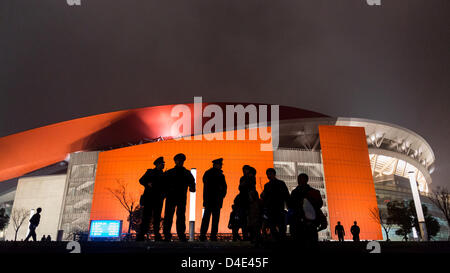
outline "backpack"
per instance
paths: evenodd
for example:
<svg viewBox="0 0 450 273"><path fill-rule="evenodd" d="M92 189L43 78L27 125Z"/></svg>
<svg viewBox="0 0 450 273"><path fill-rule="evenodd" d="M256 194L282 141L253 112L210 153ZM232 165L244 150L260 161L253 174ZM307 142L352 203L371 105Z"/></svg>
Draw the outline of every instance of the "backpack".
<svg viewBox="0 0 450 273"><path fill-rule="evenodd" d="M309 198L304 198L303 201L303 206L302 204L304 218L308 221L312 222L318 229L318 231L320 231L326 229L328 225L327 219L326 217L320 208L316 209L308 199Z"/></svg>
<svg viewBox="0 0 450 273"><path fill-rule="evenodd" d="M306 197L303 201L302 210L303 208L303 214L306 220L315 222L314 221L316 220L316 211L312 204L311 203Z"/></svg>
<svg viewBox="0 0 450 273"><path fill-rule="evenodd" d="M318 227L318 231L320 231L326 229L328 225L327 219L325 215L324 214L321 209L318 209L317 218L315 222L317 227Z"/></svg>

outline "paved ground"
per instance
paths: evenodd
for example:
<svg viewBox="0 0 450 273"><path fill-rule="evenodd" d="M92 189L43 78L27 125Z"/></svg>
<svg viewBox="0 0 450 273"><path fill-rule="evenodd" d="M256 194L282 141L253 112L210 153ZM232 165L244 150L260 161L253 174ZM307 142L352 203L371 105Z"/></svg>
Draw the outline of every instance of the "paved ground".
<svg viewBox="0 0 450 273"><path fill-rule="evenodd" d="M186 253L198 254L271 254L303 252L314 252L328 254L359 253L364 254L373 251L373 247L368 246L368 242L361 242L357 243L351 242L319 242L316 248L303 248L296 243L291 241L281 242L265 242L257 247L248 242L176 242L80 242L80 253L152 253L163 254L167 253L180 254L188 254ZM450 253L450 241L442 242L380 242L380 253ZM26 242L19 241L15 242L0 242L0 253L70 253L72 248L68 246L68 242Z"/></svg>
<svg viewBox="0 0 450 273"><path fill-rule="evenodd" d="M33 272L38 272L38 269L55 268L73 272L83 271L96 272L129 272L138 271L165 272L299 272L331 272L338 271L353 272L370 271L374 269L379 271L387 267L390 272L414 272L419 261L434 264L447 263L450 252L450 242L380 242L379 247L381 254L369 254L368 242L355 243L351 242L321 242L314 248L305 248L294 242L288 241L279 243L271 242L265 242L258 247L246 242L197 242L80 242L79 249L80 255L65 255L74 251L69 242L0 242L0 260L5 264L13 264L22 271L27 272L26 268ZM310 267L317 268L311 271Z"/></svg>

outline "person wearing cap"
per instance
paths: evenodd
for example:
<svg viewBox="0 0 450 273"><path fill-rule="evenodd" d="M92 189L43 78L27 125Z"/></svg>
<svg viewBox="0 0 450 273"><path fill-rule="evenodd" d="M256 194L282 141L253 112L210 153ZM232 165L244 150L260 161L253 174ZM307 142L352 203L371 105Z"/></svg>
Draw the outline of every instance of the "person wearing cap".
<svg viewBox="0 0 450 273"><path fill-rule="evenodd" d="M153 230L156 242L162 239L160 233L161 213L165 196L164 183L164 171L163 171L165 164L163 157L158 157L153 163L155 168L147 170L145 174L139 180L140 184L144 186L145 190L141 198L141 206L143 206L143 214L140 227L140 231L137 236L136 241L143 241L145 236L148 232L151 219L153 219Z"/></svg>
<svg viewBox="0 0 450 273"><path fill-rule="evenodd" d="M165 172L165 176L167 184L167 193L163 227L164 239L166 241L170 241L172 236L171 231L173 221L173 217L176 208L176 228L179 240L182 241L187 241L185 233L186 229L185 220L185 216L188 187L191 192L196 192L195 179L190 171L183 166L187 156L181 153L174 156L175 167Z"/></svg>
<svg viewBox="0 0 450 273"><path fill-rule="evenodd" d="M278 240L284 238L286 234L285 212L285 208L289 200L290 196L289 191L284 181L280 180L276 177L276 171L272 168L267 168L266 173L267 177L270 181L264 185L264 189L261 195L262 202L265 219L267 219L268 226L271 234L273 238Z"/></svg>
<svg viewBox="0 0 450 273"><path fill-rule="evenodd" d="M212 161L213 167L206 171L203 177L203 201L204 211L201 225L200 234L200 241L206 241L206 234L209 226L211 215L212 217L211 230L210 241L217 241L218 223L219 225L220 211L225 197L227 192L227 186L226 182L225 177L222 170L223 163L223 159L219 158Z"/></svg>

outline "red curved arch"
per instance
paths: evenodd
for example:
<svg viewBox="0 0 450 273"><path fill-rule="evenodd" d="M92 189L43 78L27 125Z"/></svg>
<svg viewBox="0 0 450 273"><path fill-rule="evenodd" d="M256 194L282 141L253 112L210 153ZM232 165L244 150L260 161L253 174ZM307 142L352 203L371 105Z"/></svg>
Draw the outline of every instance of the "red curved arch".
<svg viewBox="0 0 450 273"><path fill-rule="evenodd" d="M170 116L172 108L176 105L166 105L113 112L80 118L53 124L10 135L0 138L0 181L11 179L55 163L64 160L68 154L78 151L102 150L112 146L129 143L136 143L144 139L154 139L160 137L170 137L171 124L177 119ZM323 114L291 107L280 106L280 120L299 118L328 117ZM216 103L224 110L226 105L234 105L241 104L245 106L250 103L222 103ZM186 104L193 114L194 104ZM213 103L202 103L203 108Z"/></svg>

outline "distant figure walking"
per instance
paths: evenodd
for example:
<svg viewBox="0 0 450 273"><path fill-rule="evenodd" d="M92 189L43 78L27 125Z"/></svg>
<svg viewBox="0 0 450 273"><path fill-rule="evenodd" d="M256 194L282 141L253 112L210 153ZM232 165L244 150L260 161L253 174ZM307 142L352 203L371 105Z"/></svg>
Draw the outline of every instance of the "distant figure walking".
<svg viewBox="0 0 450 273"><path fill-rule="evenodd" d="M309 179L308 174L302 173L297 177L298 185L292 192L288 203L290 220L291 233L294 238L295 239L308 245L312 245L318 242L318 231L323 228L322 225L326 226L323 220L323 215L320 208L323 206L323 201L319 191L311 187L307 184Z"/></svg>
<svg viewBox="0 0 450 273"><path fill-rule="evenodd" d="M345 232L344 228L341 224L340 221L338 221L336 226L335 227L335 234L339 235L338 236L338 240L341 242L345 241L344 240Z"/></svg>
<svg viewBox="0 0 450 273"><path fill-rule="evenodd" d="M42 210L41 208L37 208L37 212L33 215L29 221L30 222L29 229L29 233L27 237L26 237L24 241L28 241L30 238L30 237L34 240L32 241L37 241L36 237L36 233L35 231L40 222L40 218L41 216L40 214Z"/></svg>
<svg viewBox="0 0 450 273"><path fill-rule="evenodd" d="M167 188L163 228L164 238L165 241L170 241L172 236L171 231L173 221L173 217L176 208L176 228L179 240L184 242L187 241L185 231L186 231L185 218L187 195L188 187L191 192L196 192L195 179L189 170L188 170L183 166L187 156L181 153L174 156L175 167L165 172L165 179L167 184Z"/></svg>
<svg viewBox="0 0 450 273"><path fill-rule="evenodd" d="M200 235L200 241L206 241L206 235L209 225L211 216L212 214L212 219L210 241L217 241L218 223L219 225L220 211L225 197L227 192L227 186L226 182L225 177L222 170L223 163L223 159L219 158L212 161L213 167L205 172L203 179L204 186L203 189L203 201L204 211L202 220L201 224Z"/></svg>
<svg viewBox="0 0 450 273"><path fill-rule="evenodd" d="M160 241L161 239L160 231L161 213L165 196L164 184L164 171L163 171L165 164L163 157L158 157L153 163L155 168L147 170L145 174L141 177L139 181L145 188L142 198L143 214L140 227L140 231L136 239L138 241L143 241L145 236L148 232L151 219L153 219L153 232L155 236L155 241Z"/></svg>
<svg viewBox="0 0 450 273"><path fill-rule="evenodd" d="M351 233L353 236L353 241L358 242L360 241L359 235L360 233L360 229L358 225L357 226L357 221L354 221L354 225L351 228Z"/></svg>
<svg viewBox="0 0 450 273"><path fill-rule="evenodd" d="M45 235L43 235L40 241L46 241L47 240Z"/></svg>
<svg viewBox="0 0 450 273"><path fill-rule="evenodd" d="M263 210L264 218L267 218L268 227L273 238L278 240L284 238L286 234L286 223L285 219L286 215L285 210L285 205L288 203L290 196L288 189L284 181L282 181L276 178L276 172L274 168L270 168L266 170L267 179L268 177L269 182L265 184L263 192L261 193L261 197L263 206Z"/></svg>
<svg viewBox="0 0 450 273"><path fill-rule="evenodd" d="M48 242L52 241L51 238L51 236L49 234L46 239L46 241L50 241Z"/></svg>

